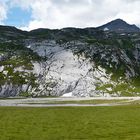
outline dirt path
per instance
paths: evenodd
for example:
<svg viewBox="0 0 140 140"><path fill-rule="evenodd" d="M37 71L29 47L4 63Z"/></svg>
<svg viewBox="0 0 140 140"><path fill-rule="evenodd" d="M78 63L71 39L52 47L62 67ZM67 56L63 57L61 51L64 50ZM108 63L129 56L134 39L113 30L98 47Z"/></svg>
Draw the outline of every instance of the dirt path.
<svg viewBox="0 0 140 140"><path fill-rule="evenodd" d="M70 98L58 97L60 98L35 98L19 99L8 99L0 100L0 106L18 106L35 107L50 107L67 106L113 106L129 104L134 101L139 100L140 100L140 97L107 97L109 98L105 97L98 97L92 98L94 97L90 98L92 97L80 98L82 97L78 98L74 97ZM113 100L120 100L119 102L115 103L116 102L112 103L91 104L69 103L63 104L59 103L59 101L61 102L62 101L83 101L85 100L108 100L106 101ZM49 103L52 102L58 102L58 103L54 104ZM125 100L127 101L124 101Z"/></svg>

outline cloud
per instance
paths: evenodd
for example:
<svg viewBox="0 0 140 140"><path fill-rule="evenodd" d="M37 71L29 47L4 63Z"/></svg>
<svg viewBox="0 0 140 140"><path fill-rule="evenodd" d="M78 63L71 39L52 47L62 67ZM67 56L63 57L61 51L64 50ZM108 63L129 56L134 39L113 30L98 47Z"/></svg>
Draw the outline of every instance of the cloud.
<svg viewBox="0 0 140 140"><path fill-rule="evenodd" d="M5 4L6 3L4 3L0 1L0 24L3 24L3 22L7 17L7 8Z"/></svg>
<svg viewBox="0 0 140 140"><path fill-rule="evenodd" d="M54 28L73 27L95 27L103 24L109 21L117 18L121 18L125 20L129 23L140 25L140 20L139 18L140 12L139 8L140 2L139 0L90 0L6 0L10 6L8 7L14 7L14 6L22 8L24 10L30 10L31 12L31 19L29 23L24 27L22 27L18 26L22 29L26 30L30 30L38 28ZM4 20L6 17L5 9L1 13L2 9L0 6L0 20Z"/></svg>
<svg viewBox="0 0 140 140"><path fill-rule="evenodd" d="M26 29L30 30L32 29L44 27L47 28L54 28L73 27L82 27L95 26L99 24L103 19L103 17L104 15L107 20L109 18L107 17L106 16L104 10L106 10L106 14L108 12L109 12L106 7L105 9L103 6L105 5L102 5L103 11L99 11L99 7L100 3L96 0L95 1L91 0L37 0L39 1L34 1L30 6L29 2L28 5L32 10L32 19L27 27L22 27L22 29Z"/></svg>

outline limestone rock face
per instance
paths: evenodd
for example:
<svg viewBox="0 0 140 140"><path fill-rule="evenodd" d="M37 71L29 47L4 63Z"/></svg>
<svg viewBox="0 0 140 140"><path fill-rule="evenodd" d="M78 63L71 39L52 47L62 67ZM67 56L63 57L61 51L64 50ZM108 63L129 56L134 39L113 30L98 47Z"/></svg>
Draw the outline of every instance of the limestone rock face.
<svg viewBox="0 0 140 140"><path fill-rule="evenodd" d="M105 83L109 82L110 78L110 75L107 75L104 68L99 67L95 67L94 62L92 62L87 57L86 59L84 55L77 56L79 55L74 55L72 49L68 48L68 45L61 46L52 41L48 42L36 43L30 44L30 48L37 53L42 56L46 56L47 59L45 63L45 66L43 74L44 79L44 83L40 84L39 89L40 89L38 93L35 94L39 94L48 95L58 96L62 95L67 94L74 96L98 96L99 94L96 90L96 85L100 83Z"/></svg>

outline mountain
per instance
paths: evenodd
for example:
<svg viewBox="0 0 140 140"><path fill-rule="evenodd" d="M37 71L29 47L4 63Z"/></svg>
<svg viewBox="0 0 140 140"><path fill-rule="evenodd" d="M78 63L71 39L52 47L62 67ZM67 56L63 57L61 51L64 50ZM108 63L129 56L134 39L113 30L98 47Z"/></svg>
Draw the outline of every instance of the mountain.
<svg viewBox="0 0 140 140"><path fill-rule="evenodd" d="M87 28L83 29L77 28L66 28L58 30L42 29L38 29L28 32L19 30L14 27L6 26L0 26L0 97L22 96L31 97L50 96L84 96L139 96L140 92L140 34L138 31L121 33L117 31L104 31L98 28Z"/></svg>
<svg viewBox="0 0 140 140"><path fill-rule="evenodd" d="M26 37L28 32L27 31L23 31L11 26L6 26L0 25L0 38L9 39L15 39L20 38L24 38L25 35Z"/></svg>
<svg viewBox="0 0 140 140"><path fill-rule="evenodd" d="M109 31L107 30L118 32L140 32L140 28L139 28L135 25L131 25L127 23L121 19L118 19L114 20L106 24L99 27L97 28L102 30L106 30Z"/></svg>

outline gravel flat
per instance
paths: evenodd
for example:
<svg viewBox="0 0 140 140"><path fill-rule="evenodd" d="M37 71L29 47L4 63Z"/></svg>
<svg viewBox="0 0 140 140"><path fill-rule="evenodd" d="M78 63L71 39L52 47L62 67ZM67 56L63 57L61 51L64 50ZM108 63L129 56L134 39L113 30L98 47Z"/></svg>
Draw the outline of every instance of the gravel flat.
<svg viewBox="0 0 140 140"><path fill-rule="evenodd" d="M0 102L0 106L17 106L21 107L19 106L28 107L50 107L67 106L112 106L121 105L123 104L116 103L112 103L96 104L78 104L74 103L70 104L70 103L63 104L59 103L58 104L54 104L48 103L52 101L52 102L67 101L76 101L93 100L121 100L119 101L124 100L129 100L125 102L127 103L126 104L133 101L138 100L140 100L140 97L78 97L80 98L76 97L69 97L67 98L63 97L60 97L56 98L35 98L19 99L1 99ZM46 103L46 104L44 103L45 101ZM126 101L122 102L123 103Z"/></svg>

